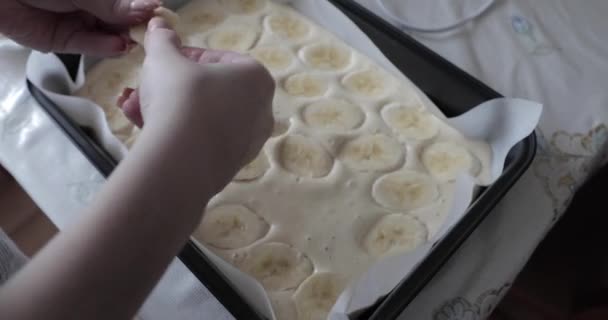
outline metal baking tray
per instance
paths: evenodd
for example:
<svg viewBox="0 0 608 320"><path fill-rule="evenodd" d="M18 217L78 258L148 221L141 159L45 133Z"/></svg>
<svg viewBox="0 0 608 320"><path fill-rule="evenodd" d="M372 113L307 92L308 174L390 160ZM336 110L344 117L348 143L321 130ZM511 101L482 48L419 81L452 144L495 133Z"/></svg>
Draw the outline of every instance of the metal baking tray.
<svg viewBox="0 0 608 320"><path fill-rule="evenodd" d="M485 101L500 97L499 94L352 0L329 0L359 26L391 61L429 97L447 117L456 116ZM396 319L482 221L527 169L534 157L536 150L536 137L532 134L517 144L509 153L502 176L492 185L479 190L464 217L440 242L436 243L432 251L422 263L388 295L369 308L353 316L353 320L389 320ZM236 319L257 320L264 320L255 307L248 304L230 282L190 240L179 254L179 258ZM28 87L32 95L86 157L105 177L109 176L118 163L97 142L90 130L81 127L69 118L40 91L28 81ZM73 75L81 57L71 55L59 55Z"/></svg>

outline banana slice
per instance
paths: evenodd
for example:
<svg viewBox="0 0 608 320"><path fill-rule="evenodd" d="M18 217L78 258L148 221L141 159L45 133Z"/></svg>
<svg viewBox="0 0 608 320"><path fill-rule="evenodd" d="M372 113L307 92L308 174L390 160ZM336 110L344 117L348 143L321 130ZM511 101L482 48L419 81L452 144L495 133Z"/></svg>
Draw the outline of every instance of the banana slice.
<svg viewBox="0 0 608 320"><path fill-rule="evenodd" d="M368 70L358 71L350 74L345 77L342 82L344 87L351 92L368 97L378 97L383 95L386 91L389 83L387 77L387 76L374 69L370 69Z"/></svg>
<svg viewBox="0 0 608 320"><path fill-rule="evenodd" d="M132 136L127 137L124 141L121 139L127 148L127 149L131 149L135 142L136 138L136 137L132 135Z"/></svg>
<svg viewBox="0 0 608 320"><path fill-rule="evenodd" d="M344 164L352 169L359 171L383 171L393 169L401 163L404 157L404 147L397 141L383 134L375 134L373 135L364 135L345 143L340 152L338 157Z"/></svg>
<svg viewBox="0 0 608 320"><path fill-rule="evenodd" d="M365 116L360 108L349 102L341 99L329 98L314 103L305 107L302 113L303 121L312 128L333 131L346 131L357 128L363 123Z"/></svg>
<svg viewBox="0 0 608 320"><path fill-rule="evenodd" d="M411 107L405 107L400 106L385 108L382 112L382 116L385 121L393 130L396 133L403 137L418 140L424 140L432 138L438 134L439 130L439 126L437 121L434 116L427 112Z"/></svg>
<svg viewBox="0 0 608 320"><path fill-rule="evenodd" d="M217 248L224 249L235 249L244 247L263 237L269 229L269 225L259 216L247 208L241 205L221 205L207 211L204 215L201 223L195 232L194 237Z"/></svg>
<svg viewBox="0 0 608 320"><path fill-rule="evenodd" d="M136 48L130 53L122 57L113 59L107 59L100 62L87 74L87 81L89 89L86 97L96 102L101 105L108 105L107 111L111 112L116 110L120 111L116 106L117 99L125 87L136 87L139 74L144 57L143 49Z"/></svg>
<svg viewBox="0 0 608 320"><path fill-rule="evenodd" d="M322 96L327 92L329 85L326 79L314 74L306 72L302 72L291 76L287 78L284 82L284 89L289 95L294 96L306 97L308 98Z"/></svg>
<svg viewBox="0 0 608 320"><path fill-rule="evenodd" d="M241 263L240 268L244 271L260 281L265 288L270 291L281 291L296 288L301 282L312 274L313 270L313 266L310 260L305 255L286 244L282 243L266 243L254 247L249 251Z"/></svg>
<svg viewBox="0 0 608 320"><path fill-rule="evenodd" d="M134 127L132 132L131 133L124 141L125 146L130 150L136 141L141 131L136 127Z"/></svg>
<svg viewBox="0 0 608 320"><path fill-rule="evenodd" d="M372 187L372 195L377 203L387 208L398 210L410 210L426 206L432 203L439 195L438 187L431 177L414 171L406 170L402 170L385 175L377 180Z"/></svg>
<svg viewBox="0 0 608 320"><path fill-rule="evenodd" d="M403 253L411 251L427 241L428 232L426 227L422 222L415 218L404 214L390 214L382 217L378 221L370 230L364 240L364 246L368 253L374 256L380 256L389 253Z"/></svg>
<svg viewBox="0 0 608 320"><path fill-rule="evenodd" d="M93 100L98 101L102 101L115 102L124 87L129 86L131 80L128 74L122 69L120 69L120 63L111 69L108 68L109 72L100 75L99 79L91 81L91 86L89 92Z"/></svg>
<svg viewBox="0 0 608 320"><path fill-rule="evenodd" d="M287 69L294 61L294 57L290 49L280 46L267 46L263 47L258 47L252 50L251 55L271 71L279 71Z"/></svg>
<svg viewBox="0 0 608 320"><path fill-rule="evenodd" d="M269 163L268 158L263 150L262 150L255 159L240 170L234 179L234 180L239 181L249 181L257 179L263 176L270 167Z"/></svg>
<svg viewBox="0 0 608 320"><path fill-rule="evenodd" d="M310 138L299 135L290 135L283 139L278 148L279 156L279 161L286 170L298 176L314 178L318 178L326 176L331 170L333 166L333 160L329 153L319 144Z"/></svg>
<svg viewBox="0 0 608 320"><path fill-rule="evenodd" d="M438 142L426 147L422 152L421 159L423 164L432 176L441 181L447 181L454 180L458 175L458 174L466 172L472 168L473 164L473 158L467 149L455 143L447 142Z"/></svg>
<svg viewBox="0 0 608 320"><path fill-rule="evenodd" d="M227 10L233 13L240 14L249 14L254 13L261 10L265 8L267 4L267 0L221 0L221 2Z"/></svg>
<svg viewBox="0 0 608 320"><path fill-rule="evenodd" d="M107 116L108 122L111 132L117 135L121 135L126 136L130 135L133 130L134 125L122 112L118 107L114 107L115 110Z"/></svg>
<svg viewBox="0 0 608 320"><path fill-rule="evenodd" d="M308 47L303 50L303 60L312 67L317 69L335 71L344 69L350 64L351 58L351 51L342 45L330 43L318 43Z"/></svg>
<svg viewBox="0 0 608 320"><path fill-rule="evenodd" d="M294 302L292 298L294 292L292 289L287 291L269 292L268 294L270 299L274 314L276 319L283 320L297 319L297 315Z"/></svg>
<svg viewBox="0 0 608 320"><path fill-rule="evenodd" d="M308 23L302 19L292 14L286 12L282 12L271 15L268 19L268 26L271 32L280 36L281 37L291 41L297 41L304 40L310 33L311 29Z"/></svg>
<svg viewBox="0 0 608 320"><path fill-rule="evenodd" d="M172 29L176 29L176 32L181 33L177 30L179 23L180 19L178 15L174 12L164 7L160 7L154 10L154 15L158 17L162 17ZM129 31L129 35L132 40L141 45L143 45L147 28L147 22L133 27Z"/></svg>
<svg viewBox="0 0 608 320"><path fill-rule="evenodd" d="M250 49L254 44L258 36L257 31L252 27L234 25L222 28L215 31L209 36L207 42L209 47L213 49L244 52Z"/></svg>
<svg viewBox="0 0 608 320"><path fill-rule="evenodd" d="M298 320L326 320L331 309L333 307L346 285L346 281L336 273L326 272L321 272L315 274L304 281L296 291L294 295L294 299L298 316Z"/></svg>
<svg viewBox="0 0 608 320"><path fill-rule="evenodd" d="M218 10L214 10L195 8L185 8L180 11L181 15L181 26L184 32L190 35L207 31L221 24L226 18L226 14ZM190 2L193 4L199 2Z"/></svg>

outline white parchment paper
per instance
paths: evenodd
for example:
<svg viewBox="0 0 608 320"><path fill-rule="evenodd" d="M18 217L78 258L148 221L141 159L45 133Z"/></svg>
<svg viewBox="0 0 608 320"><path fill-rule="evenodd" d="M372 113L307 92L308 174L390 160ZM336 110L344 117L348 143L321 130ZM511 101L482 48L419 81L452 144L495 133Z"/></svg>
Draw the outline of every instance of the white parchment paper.
<svg viewBox="0 0 608 320"><path fill-rule="evenodd" d="M388 293L403 279L408 276L430 251L433 243L441 239L464 215L470 203L475 184L472 178L464 176L457 180L455 200L440 231L426 244L409 253L383 259L373 266L358 280L350 284L340 297L331 312L330 319L347 319L348 314L369 306ZM539 120L542 109L541 104L519 99L495 99L477 106L467 113L456 118L448 119L449 124L471 139L486 141L492 149L491 178L483 184L490 184L501 175L507 153L518 142L533 132ZM71 80L60 60L53 55L34 52L28 61L26 73L29 79L40 88L67 114L80 124L92 128L103 146L117 159L122 159L126 154L126 149L111 132L101 108L90 101L80 98L70 96L85 80L84 63L75 82ZM395 76L411 85L421 102L431 111L437 113L438 109L418 88L393 65L361 30L339 10L325 0L280 1L288 2L298 11L310 19L336 35L356 50L366 55ZM217 264L250 303L270 319L275 319L270 302L262 287L257 281L225 262L199 243L199 245L212 261ZM169 7L185 1L168 1ZM441 118L445 119L444 115L438 114Z"/></svg>

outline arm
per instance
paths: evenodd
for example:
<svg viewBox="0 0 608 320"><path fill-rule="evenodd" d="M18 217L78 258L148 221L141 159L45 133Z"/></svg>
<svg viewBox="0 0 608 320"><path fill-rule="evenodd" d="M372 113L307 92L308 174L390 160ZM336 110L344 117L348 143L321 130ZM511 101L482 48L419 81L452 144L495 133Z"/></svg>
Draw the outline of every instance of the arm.
<svg viewBox="0 0 608 320"><path fill-rule="evenodd" d="M208 200L225 186L240 167L255 155L269 135L272 126L271 105L274 85L272 79L263 68L249 58L238 56L234 64L199 65L187 60L178 49L178 41L172 31L162 28L162 22L152 19L157 25L146 39L147 54L142 77L142 86L139 90L142 114L146 124L135 146L109 179L88 211L79 222L60 234L0 291L0 314L8 319L126 319L135 313L171 261L197 225ZM167 106L171 100L177 106L168 113ZM236 93L232 88L251 88ZM197 61L202 62L204 55L196 55Z"/></svg>
<svg viewBox="0 0 608 320"><path fill-rule="evenodd" d="M196 150L187 140L172 136L159 144L144 130L132 152L110 178L93 204L81 221L60 234L23 270L0 291L0 314L9 319L70 319L71 314L76 319L83 315L88 319L125 319L134 313L160 277L168 264L183 245L200 218L206 203L215 191L206 175L217 167L199 151L194 156L189 150ZM176 159L189 159L178 163Z"/></svg>

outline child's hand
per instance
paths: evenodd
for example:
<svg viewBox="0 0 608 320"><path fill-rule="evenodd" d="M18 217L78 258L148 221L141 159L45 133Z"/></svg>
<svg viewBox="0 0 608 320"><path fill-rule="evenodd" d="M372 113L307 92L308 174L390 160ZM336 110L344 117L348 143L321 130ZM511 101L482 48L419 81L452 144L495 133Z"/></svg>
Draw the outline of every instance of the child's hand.
<svg viewBox="0 0 608 320"><path fill-rule="evenodd" d="M140 127L145 123L144 131L151 130L160 136L171 135L183 136L187 139L214 141L213 148L205 151L209 156L218 158L218 170L222 169L226 171L222 178L226 184L240 168L254 158L270 135L273 126L272 107L272 100L274 93L274 81L266 69L252 58L237 53L193 48L183 48L175 32L160 18L153 18L150 22L145 41L146 56L140 78L141 84L138 90L126 89L118 103L127 117Z"/></svg>

